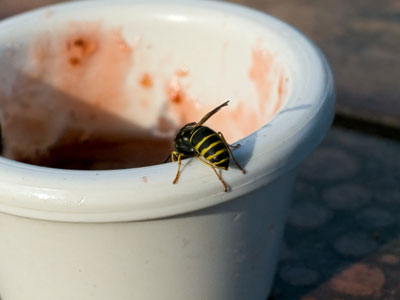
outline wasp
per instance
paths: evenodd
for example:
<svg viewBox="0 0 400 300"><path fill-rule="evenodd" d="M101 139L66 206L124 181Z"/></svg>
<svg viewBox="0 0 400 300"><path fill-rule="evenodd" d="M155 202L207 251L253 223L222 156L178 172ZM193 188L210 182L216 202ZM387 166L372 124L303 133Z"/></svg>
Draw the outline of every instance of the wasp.
<svg viewBox="0 0 400 300"><path fill-rule="evenodd" d="M222 132L217 132L203 125L207 120L215 114L223 107L228 105L229 101L226 101L208 113L198 122L192 122L185 125L179 130L174 140L174 149L164 162L165 163L170 160L178 162L178 168L176 176L173 182L174 185L178 182L181 172L181 160L194 157L213 169L215 173L224 186L224 191L228 192L228 186L219 173L218 174L217 168L223 170L228 170L230 161L231 158L244 175L246 172L240 165L235 158L230 148L237 149L240 145L240 144L233 146L228 144Z"/></svg>

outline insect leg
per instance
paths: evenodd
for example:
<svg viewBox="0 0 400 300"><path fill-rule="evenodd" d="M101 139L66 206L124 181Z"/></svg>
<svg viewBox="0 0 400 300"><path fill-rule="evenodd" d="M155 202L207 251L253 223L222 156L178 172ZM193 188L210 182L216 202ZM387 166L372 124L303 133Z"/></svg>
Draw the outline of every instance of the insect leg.
<svg viewBox="0 0 400 300"><path fill-rule="evenodd" d="M172 157L173 157L173 161L177 160L176 159L176 155L177 155L178 166L178 170L175 178L173 182L173 184L176 184L177 183L180 176L181 170L181 156L182 158L183 154L177 154L175 153L177 152L173 152Z"/></svg>
<svg viewBox="0 0 400 300"><path fill-rule="evenodd" d="M223 134L221 133L223 132L218 132L218 134L221 138L228 150L233 160L238 167L242 172L244 174L246 174L246 170L242 168L235 158L231 150L229 145L226 140ZM236 147L234 149L238 147L236 145Z"/></svg>
<svg viewBox="0 0 400 300"><path fill-rule="evenodd" d="M205 164L212 168L215 173L224 186L224 191L227 192L228 190L228 186L227 184L220 175L217 171L215 167L210 163L202 159L198 156L195 156L196 158Z"/></svg>
<svg viewBox="0 0 400 300"><path fill-rule="evenodd" d="M177 161L177 156L180 154L178 152L174 151L171 153L171 161L173 162Z"/></svg>
<svg viewBox="0 0 400 300"><path fill-rule="evenodd" d="M225 102L214 109L205 115L196 125L196 127L200 126L205 123L208 119L221 109L223 107L228 105L229 101L227 101Z"/></svg>

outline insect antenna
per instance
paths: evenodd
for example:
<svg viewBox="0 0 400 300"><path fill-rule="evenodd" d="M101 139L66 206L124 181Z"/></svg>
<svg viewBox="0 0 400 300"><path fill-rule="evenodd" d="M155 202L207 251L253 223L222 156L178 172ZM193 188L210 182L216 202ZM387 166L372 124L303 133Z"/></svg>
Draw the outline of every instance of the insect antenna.
<svg viewBox="0 0 400 300"><path fill-rule="evenodd" d="M205 115L196 125L197 126L195 127L200 126L203 124L212 116L217 112L223 107L228 105L229 101L227 101L225 102L214 109Z"/></svg>

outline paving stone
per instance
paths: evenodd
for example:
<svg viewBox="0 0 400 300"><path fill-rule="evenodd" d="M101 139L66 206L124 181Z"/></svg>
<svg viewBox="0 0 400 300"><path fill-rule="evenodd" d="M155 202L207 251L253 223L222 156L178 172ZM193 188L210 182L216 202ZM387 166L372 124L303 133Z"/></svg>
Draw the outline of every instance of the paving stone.
<svg viewBox="0 0 400 300"><path fill-rule="evenodd" d="M378 201L382 203L391 204L400 204L400 189L396 187L393 188L393 189L378 191L374 194L374 198Z"/></svg>
<svg viewBox="0 0 400 300"><path fill-rule="evenodd" d="M333 278L330 282L331 287L336 291L343 294L355 297L359 296L362 297L373 295L377 296L381 296L382 290L386 280L384 274L380 268L375 266L371 266L362 263L358 263L343 271L337 276Z"/></svg>
<svg viewBox="0 0 400 300"><path fill-rule="evenodd" d="M355 216L355 219L365 227L370 228L376 228L387 227L393 225L395 221L395 217L388 211L384 209L377 207L370 207L365 209Z"/></svg>
<svg viewBox="0 0 400 300"><path fill-rule="evenodd" d="M276 300L316 299L321 300L400 300L400 239L397 241L400 230L400 189L397 166L390 163L400 157L400 143L390 140L373 137L345 129L333 128L319 148L301 165L292 206L284 236L286 252L279 264L275 284ZM318 275L303 276L303 269L315 271ZM364 152L366 146L375 148ZM374 279L372 284L370 278Z"/></svg>
<svg viewBox="0 0 400 300"><path fill-rule="evenodd" d="M315 182L330 182L348 179L354 177L359 172L361 166L357 158L343 150L339 149L323 147L323 145L313 153L313 159L305 161L299 168L299 176L300 178Z"/></svg>
<svg viewBox="0 0 400 300"><path fill-rule="evenodd" d="M287 244L284 238L281 244L280 253L280 260L282 261L294 259L298 259L299 255L299 254L291 250L290 249Z"/></svg>
<svg viewBox="0 0 400 300"><path fill-rule="evenodd" d="M342 299L343 300L396 300L400 299L400 288L398 283L400 272L400 258L398 254L393 252L400 252L400 238L395 238L378 249L371 254L344 267L331 278L313 289L306 292L306 297L315 297L320 300ZM293 300L298 298L292 298Z"/></svg>
<svg viewBox="0 0 400 300"><path fill-rule="evenodd" d="M282 279L295 286L305 286L313 284L317 282L318 278L318 272L307 268L301 267L283 267L279 273Z"/></svg>
<svg viewBox="0 0 400 300"><path fill-rule="evenodd" d="M348 210L360 208L370 203L372 196L372 192L366 187L359 184L352 183L348 182L350 183L346 183L333 186L325 190L323 194L323 199L327 205L331 208L338 209L348 209Z"/></svg>
<svg viewBox="0 0 400 300"><path fill-rule="evenodd" d="M289 219L289 223L294 226L305 229L313 229L323 225L327 222L332 218L332 212L328 209L323 206L311 203L300 203L293 205Z"/></svg>
<svg viewBox="0 0 400 300"><path fill-rule="evenodd" d="M378 242L373 239L369 237L364 233L349 233L338 237L334 242L334 248L341 254L345 256L362 256L368 254L378 246Z"/></svg>
<svg viewBox="0 0 400 300"><path fill-rule="evenodd" d="M318 200L319 195L317 190L316 187L309 183L307 183L303 181L299 178L300 179L296 181L293 194L294 194L294 198L298 197L298 196L302 198L300 200L306 199L308 201L314 201Z"/></svg>
<svg viewBox="0 0 400 300"><path fill-rule="evenodd" d="M391 254L383 254L380 258L379 256L379 261L385 264L390 265L396 265L400 263L400 258L398 256Z"/></svg>

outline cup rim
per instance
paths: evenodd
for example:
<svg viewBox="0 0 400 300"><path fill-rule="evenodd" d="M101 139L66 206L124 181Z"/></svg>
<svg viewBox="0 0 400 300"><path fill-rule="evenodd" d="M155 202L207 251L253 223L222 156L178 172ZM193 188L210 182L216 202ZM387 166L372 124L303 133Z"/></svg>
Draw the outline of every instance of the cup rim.
<svg viewBox="0 0 400 300"><path fill-rule="evenodd" d="M248 148L251 143L256 143L246 167L248 172L245 176L236 168L224 173L224 178L232 187L231 191L225 193L215 175L204 168L202 164L193 160L185 170L185 175L178 184L171 184L176 172L176 163L172 163L129 169L90 171L55 169L31 165L0 157L0 211L11 214L25 217L48 220L75 222L103 222L134 221L168 217L194 211L231 200L267 184L293 169L319 144L332 122L335 92L332 73L326 59L315 44L295 28L268 14L235 4L211 1L170 1L166 3L160 0L140 1L117 0L112 2L113 6L120 4L129 5L177 5L186 6L193 10L201 9L254 21L255 26L270 26L287 36L287 45L296 49L298 57L305 70L304 79L274 118L255 132L240 140L241 147L234 153L239 159L249 153ZM8 26L23 19L37 16L50 8L55 12L99 5L99 1L82 1L48 6L0 21L0 31L2 26ZM282 111L303 106L307 108L293 111L289 114ZM101 5L112 5L108 2L100 1Z"/></svg>

